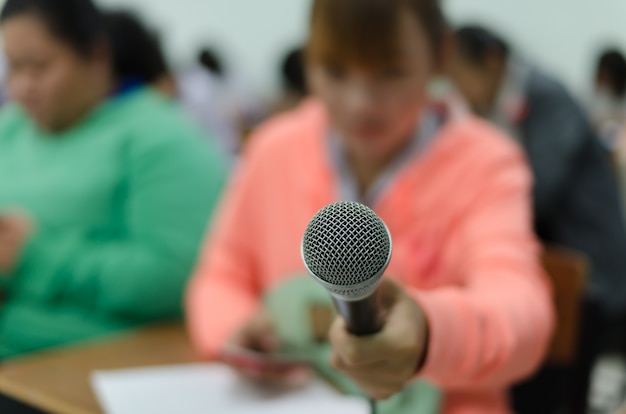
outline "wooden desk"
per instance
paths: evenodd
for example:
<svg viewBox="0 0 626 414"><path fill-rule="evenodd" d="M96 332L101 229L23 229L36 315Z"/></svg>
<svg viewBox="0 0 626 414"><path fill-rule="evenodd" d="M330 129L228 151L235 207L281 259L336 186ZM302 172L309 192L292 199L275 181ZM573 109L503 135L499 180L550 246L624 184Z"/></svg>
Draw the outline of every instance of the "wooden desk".
<svg viewBox="0 0 626 414"><path fill-rule="evenodd" d="M56 414L103 414L90 385L90 375L93 371L161 365L179 364L200 362L193 350L182 325L173 324L148 328L117 336L104 341L75 347L70 347L13 360L3 363L0 367L0 393L44 411Z"/></svg>

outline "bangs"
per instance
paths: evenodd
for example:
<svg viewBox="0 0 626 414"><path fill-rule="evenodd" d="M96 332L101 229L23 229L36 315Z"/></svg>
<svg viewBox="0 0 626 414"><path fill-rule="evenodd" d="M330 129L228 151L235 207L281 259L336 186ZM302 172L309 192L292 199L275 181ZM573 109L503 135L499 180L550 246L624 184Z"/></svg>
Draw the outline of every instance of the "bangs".
<svg viewBox="0 0 626 414"><path fill-rule="evenodd" d="M311 63L332 64L347 64L365 67L378 67L395 60L400 56L399 43L399 32L401 12L403 11L403 0L315 0L312 14L310 38L307 51L307 58Z"/></svg>

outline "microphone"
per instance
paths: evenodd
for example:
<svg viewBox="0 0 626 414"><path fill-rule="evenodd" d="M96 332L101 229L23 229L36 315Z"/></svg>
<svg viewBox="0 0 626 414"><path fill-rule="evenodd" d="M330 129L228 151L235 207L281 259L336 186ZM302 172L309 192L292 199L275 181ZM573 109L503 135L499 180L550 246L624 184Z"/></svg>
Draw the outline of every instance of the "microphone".
<svg viewBox="0 0 626 414"><path fill-rule="evenodd" d="M384 324L383 315L380 309L377 288L390 261L392 252L392 243L389 231L385 223L369 208L356 202L339 202L327 206L318 212L309 223L302 240L301 251L304 264L311 276L329 292L339 313L345 321L349 332L356 336L366 336L378 333Z"/></svg>

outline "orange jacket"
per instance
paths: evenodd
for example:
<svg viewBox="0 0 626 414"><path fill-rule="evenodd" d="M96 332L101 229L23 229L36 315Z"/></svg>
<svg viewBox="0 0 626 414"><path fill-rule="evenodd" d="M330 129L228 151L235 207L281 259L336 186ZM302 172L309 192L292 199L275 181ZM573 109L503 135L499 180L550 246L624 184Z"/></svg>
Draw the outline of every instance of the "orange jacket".
<svg viewBox="0 0 626 414"><path fill-rule="evenodd" d="M387 224L393 239L393 256L387 274L405 287L425 311L430 327L429 354L420 376L441 387L445 393L445 413L509 414L506 388L535 369L545 353L553 324L550 290L538 263L538 247L532 232L529 194L531 181L523 155L511 140L504 138L492 127L471 117L447 123L439 132L427 150L402 168L372 207ZM204 356L214 357L231 334L254 314L264 291L291 276L304 274L304 267L300 255L300 242L308 222L320 208L339 199L338 178L327 151L328 121L323 106L310 100L294 112L272 120L257 133L228 190L203 257L188 291L187 304L190 331L196 346Z"/></svg>

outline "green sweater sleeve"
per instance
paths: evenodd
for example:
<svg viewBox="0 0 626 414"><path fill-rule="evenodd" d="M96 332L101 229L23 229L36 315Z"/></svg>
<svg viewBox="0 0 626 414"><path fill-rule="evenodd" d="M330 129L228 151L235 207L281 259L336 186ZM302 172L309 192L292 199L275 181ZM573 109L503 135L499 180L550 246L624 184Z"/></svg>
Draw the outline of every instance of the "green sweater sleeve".
<svg viewBox="0 0 626 414"><path fill-rule="evenodd" d="M224 164L217 153L208 149L206 141L187 139L162 139L136 140L125 151L128 167L123 200L116 207L122 215L127 231L123 236L107 240L98 240L83 234L39 231L25 250L15 281L20 286L19 291L36 300L79 303L103 313L140 320L149 320L179 315L181 311L182 292L194 265L209 218L219 197L225 176Z"/></svg>

